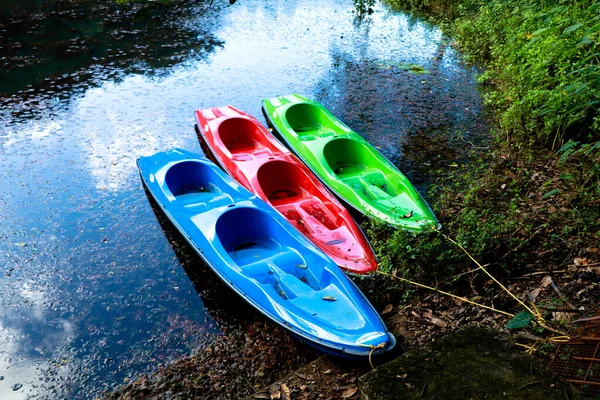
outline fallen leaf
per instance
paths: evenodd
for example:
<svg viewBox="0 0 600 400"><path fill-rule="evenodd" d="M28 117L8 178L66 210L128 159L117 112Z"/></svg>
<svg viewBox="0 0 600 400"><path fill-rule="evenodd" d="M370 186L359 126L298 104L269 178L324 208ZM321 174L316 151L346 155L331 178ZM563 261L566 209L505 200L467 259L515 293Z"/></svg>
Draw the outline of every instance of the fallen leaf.
<svg viewBox="0 0 600 400"><path fill-rule="evenodd" d="M557 321L568 322L572 321L574 316L572 313L558 312L552 312L552 315L553 319Z"/></svg>
<svg viewBox="0 0 600 400"><path fill-rule="evenodd" d="M302 374L298 372L296 372L295 375L302 379L307 380L312 380L314 379L310 376Z"/></svg>
<svg viewBox="0 0 600 400"><path fill-rule="evenodd" d="M273 400L279 399L281 398L281 394L280 390L274 390L276 391L271 391L270 395L270 399Z"/></svg>
<svg viewBox="0 0 600 400"><path fill-rule="evenodd" d="M23 247L27 246L27 244L22 242L17 242L19 243L15 243L16 246Z"/></svg>
<svg viewBox="0 0 600 400"><path fill-rule="evenodd" d="M431 317L430 319L432 323L439 327L443 328L447 327L447 323L444 321L436 317Z"/></svg>
<svg viewBox="0 0 600 400"><path fill-rule="evenodd" d="M406 214L401 217L405 218L411 218L413 215L413 210L410 211Z"/></svg>
<svg viewBox="0 0 600 400"><path fill-rule="evenodd" d="M307 267L306 265L302 264L296 264L297 267L302 269L306 269Z"/></svg>
<svg viewBox="0 0 600 400"><path fill-rule="evenodd" d="M391 304L389 304L382 310L381 315L382 315L386 314L392 311L393 309L393 305Z"/></svg>
<svg viewBox="0 0 600 400"><path fill-rule="evenodd" d="M537 298L540 293L541 290L542 289L538 288L533 290L532 291L527 293L527 296L528 300L532 303L536 303L535 302Z"/></svg>
<svg viewBox="0 0 600 400"><path fill-rule="evenodd" d="M552 276L547 275L542 281L540 286L543 288L545 288L549 286L553 281L551 277Z"/></svg>
<svg viewBox="0 0 600 400"><path fill-rule="evenodd" d="M284 400L290 400L290 391L289 387L285 384L281 384L282 398Z"/></svg>
<svg viewBox="0 0 600 400"><path fill-rule="evenodd" d="M358 390L356 387L349 387L341 394L341 398L349 398L355 395Z"/></svg>
<svg viewBox="0 0 600 400"><path fill-rule="evenodd" d="M573 263L577 266L583 266L588 265L588 260L585 258L575 258L573 261Z"/></svg>
<svg viewBox="0 0 600 400"><path fill-rule="evenodd" d="M333 296L325 296L321 298L324 300L331 301L336 301L336 298Z"/></svg>
<svg viewBox="0 0 600 400"><path fill-rule="evenodd" d="M322 373L327 374L329 374L333 371L330 369L327 370Z"/></svg>

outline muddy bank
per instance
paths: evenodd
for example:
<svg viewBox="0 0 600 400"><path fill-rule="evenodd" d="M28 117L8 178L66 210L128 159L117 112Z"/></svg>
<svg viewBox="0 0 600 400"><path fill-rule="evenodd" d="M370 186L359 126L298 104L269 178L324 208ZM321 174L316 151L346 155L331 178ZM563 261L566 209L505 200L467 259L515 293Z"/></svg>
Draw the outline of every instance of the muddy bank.
<svg viewBox="0 0 600 400"><path fill-rule="evenodd" d="M470 327L449 335L429 345L413 350L365 375L360 380L362 392L371 400L414 399L430 399L434 398L455 399L552 399L578 399L579 397L566 382L554 376L551 371L534 358L524 353L496 332L480 328Z"/></svg>

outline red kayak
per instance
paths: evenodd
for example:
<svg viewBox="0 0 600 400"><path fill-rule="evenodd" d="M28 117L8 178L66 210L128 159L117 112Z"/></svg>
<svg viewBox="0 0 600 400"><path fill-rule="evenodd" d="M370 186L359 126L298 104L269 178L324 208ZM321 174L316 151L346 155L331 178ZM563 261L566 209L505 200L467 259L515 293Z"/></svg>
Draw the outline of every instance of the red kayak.
<svg viewBox="0 0 600 400"><path fill-rule="evenodd" d="M352 273L366 273L377 268L376 258L367 240L348 212L307 167L278 141L257 119L231 106L196 111L197 131L200 142L206 155L226 170L239 183L275 208L296 228L304 234L342 268Z"/></svg>

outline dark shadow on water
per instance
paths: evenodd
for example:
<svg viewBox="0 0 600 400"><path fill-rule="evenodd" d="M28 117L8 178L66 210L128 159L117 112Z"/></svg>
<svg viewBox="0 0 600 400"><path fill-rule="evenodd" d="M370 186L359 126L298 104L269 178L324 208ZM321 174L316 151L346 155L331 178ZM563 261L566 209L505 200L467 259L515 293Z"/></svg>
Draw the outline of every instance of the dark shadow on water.
<svg viewBox="0 0 600 400"><path fill-rule="evenodd" d="M216 321L220 330L225 331L232 328L238 328L242 325L265 318L228 287L199 256L164 214L145 185L144 190L157 220L184 270L200 296L210 317Z"/></svg>
<svg viewBox="0 0 600 400"><path fill-rule="evenodd" d="M207 3L197 1L169 7L153 6L137 4L119 6L113 1L36 1L4 0L0 10L0 106L11 109L13 116L39 108L46 109L54 102L69 98L74 94L107 81L117 81L128 74L135 73L159 76L163 73L169 73L168 69L190 59L203 59L223 45L211 32L218 24L218 6L209 7ZM211 20L211 24L199 23L204 18Z"/></svg>

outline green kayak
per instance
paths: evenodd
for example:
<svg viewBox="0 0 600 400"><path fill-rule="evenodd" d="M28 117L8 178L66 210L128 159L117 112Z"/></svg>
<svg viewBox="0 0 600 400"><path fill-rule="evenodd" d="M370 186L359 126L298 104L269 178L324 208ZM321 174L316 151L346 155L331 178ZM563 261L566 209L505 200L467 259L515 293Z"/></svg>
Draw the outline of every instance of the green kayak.
<svg viewBox="0 0 600 400"><path fill-rule="evenodd" d="M319 103L298 95L293 94L286 96L280 96L263 101L263 111L267 121L274 131L293 152L308 165L327 187L349 206L364 215L382 220L394 226L413 231L420 231L440 226L430 207L405 176L389 161L364 139L336 118Z"/></svg>

